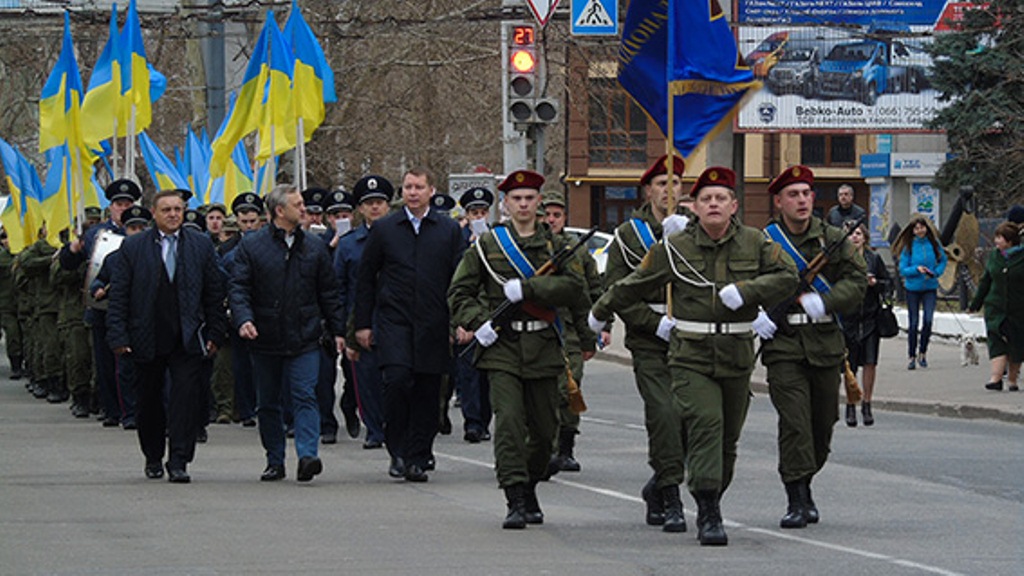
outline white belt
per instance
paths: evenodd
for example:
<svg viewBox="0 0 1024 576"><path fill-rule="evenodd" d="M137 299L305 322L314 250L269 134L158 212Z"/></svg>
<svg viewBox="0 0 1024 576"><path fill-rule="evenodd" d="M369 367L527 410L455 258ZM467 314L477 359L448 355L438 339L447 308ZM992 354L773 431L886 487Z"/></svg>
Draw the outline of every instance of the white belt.
<svg viewBox="0 0 1024 576"><path fill-rule="evenodd" d="M752 332L752 322L724 322L718 323L698 322L682 320L676 320L674 328L682 332L701 334L743 334Z"/></svg>
<svg viewBox="0 0 1024 576"><path fill-rule="evenodd" d="M833 319L831 315L816 320L803 313L796 314L791 314L787 315L787 322L791 325L820 324L825 323L832 323Z"/></svg>
<svg viewBox="0 0 1024 576"><path fill-rule="evenodd" d="M662 303L648 303L647 305L653 312L661 314L666 314L667 308L666 304Z"/></svg>
<svg viewBox="0 0 1024 576"><path fill-rule="evenodd" d="M509 328L516 332L534 332L542 330L549 327L551 325L549 322L541 320L530 320L528 321L511 321L509 324Z"/></svg>

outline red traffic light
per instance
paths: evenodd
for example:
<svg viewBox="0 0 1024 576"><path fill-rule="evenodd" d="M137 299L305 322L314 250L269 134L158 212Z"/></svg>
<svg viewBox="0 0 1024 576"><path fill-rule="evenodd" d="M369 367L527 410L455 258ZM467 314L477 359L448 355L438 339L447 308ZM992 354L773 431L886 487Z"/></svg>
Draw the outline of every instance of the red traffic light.
<svg viewBox="0 0 1024 576"><path fill-rule="evenodd" d="M515 73L530 73L534 71L536 66L536 59L534 54L531 50L523 49L515 49L511 56L511 62L512 68Z"/></svg>

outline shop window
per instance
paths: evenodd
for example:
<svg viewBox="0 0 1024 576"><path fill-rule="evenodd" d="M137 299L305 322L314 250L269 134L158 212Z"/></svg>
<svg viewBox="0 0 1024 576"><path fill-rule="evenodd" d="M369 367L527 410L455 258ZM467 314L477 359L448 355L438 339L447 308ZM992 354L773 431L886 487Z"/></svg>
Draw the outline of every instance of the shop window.
<svg viewBox="0 0 1024 576"><path fill-rule="evenodd" d="M801 163L808 166L835 167L854 167L856 158L855 135L801 135Z"/></svg>

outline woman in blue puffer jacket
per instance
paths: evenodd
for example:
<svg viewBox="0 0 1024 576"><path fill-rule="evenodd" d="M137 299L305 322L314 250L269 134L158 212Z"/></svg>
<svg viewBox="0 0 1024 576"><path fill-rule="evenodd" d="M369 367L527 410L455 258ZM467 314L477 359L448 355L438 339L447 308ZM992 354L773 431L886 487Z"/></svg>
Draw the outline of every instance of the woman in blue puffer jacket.
<svg viewBox="0 0 1024 576"><path fill-rule="evenodd" d="M915 364L923 368L927 367L926 355L937 297L938 277L942 275L947 265L947 256L938 239L938 235L931 222L926 216L914 214L907 226L902 229L893 245L893 254L898 258L900 271L905 287L909 321L908 332L908 370L915 370ZM923 319L920 323L920 338L918 338L919 312L923 307Z"/></svg>

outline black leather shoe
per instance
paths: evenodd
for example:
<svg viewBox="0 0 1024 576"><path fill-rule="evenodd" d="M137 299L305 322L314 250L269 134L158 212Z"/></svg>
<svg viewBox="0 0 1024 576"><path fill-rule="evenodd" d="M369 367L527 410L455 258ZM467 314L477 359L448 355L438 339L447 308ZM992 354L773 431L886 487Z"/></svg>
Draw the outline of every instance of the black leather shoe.
<svg viewBox="0 0 1024 576"><path fill-rule="evenodd" d="M300 482L307 482L313 479L314 476L320 474L323 468L321 460L317 457L306 456L300 459L298 464L297 479Z"/></svg>
<svg viewBox="0 0 1024 576"><path fill-rule="evenodd" d="M172 468L168 463L167 468L168 480L172 483L190 483L190 477L184 469L180 468Z"/></svg>
<svg viewBox="0 0 1024 576"><path fill-rule="evenodd" d="M284 465L272 465L268 464L260 477L260 481L277 481L285 478L286 474Z"/></svg>
<svg viewBox="0 0 1024 576"><path fill-rule="evenodd" d="M452 424L450 419L447 413L445 413L442 418L439 428L439 433L442 435L450 435L452 431Z"/></svg>
<svg viewBox="0 0 1024 576"><path fill-rule="evenodd" d="M402 458L398 457L392 457L388 470L388 475L393 478L403 478L405 474L405 466Z"/></svg>
<svg viewBox="0 0 1024 576"><path fill-rule="evenodd" d="M856 413L856 406L853 404L846 404L845 420L848 427L856 427L858 423Z"/></svg>
<svg viewBox="0 0 1024 576"><path fill-rule="evenodd" d="M110 417L105 417L102 421L102 427L116 427L120 425L120 422L118 418Z"/></svg>
<svg viewBox="0 0 1024 576"><path fill-rule="evenodd" d="M1003 391L1003 383L1001 379L1000 381L996 382L990 382L984 385L986 390L995 391Z"/></svg>
<svg viewBox="0 0 1024 576"><path fill-rule="evenodd" d="M378 440L366 440L363 444L363 448L368 450L373 449L379 449L383 447L383 443Z"/></svg>
<svg viewBox="0 0 1024 576"><path fill-rule="evenodd" d="M405 468L404 478L410 482L415 482L419 483L428 481L428 476L424 470L414 463Z"/></svg>
<svg viewBox="0 0 1024 576"><path fill-rule="evenodd" d="M337 432L333 433L327 433L321 435L321 443L325 445L331 445L337 443Z"/></svg>
<svg viewBox="0 0 1024 576"><path fill-rule="evenodd" d="M347 412L343 410L343 416L345 421L346 431L351 439L358 438L361 428L361 424L358 416L355 411Z"/></svg>
<svg viewBox="0 0 1024 576"><path fill-rule="evenodd" d="M154 462L152 463L147 463L144 470L146 478L151 479L159 479L163 477L163 468L160 462Z"/></svg>
<svg viewBox="0 0 1024 576"><path fill-rule="evenodd" d="M489 441L493 438L492 437L488 430L486 430L486 429L482 431L481 436L481 441Z"/></svg>
<svg viewBox="0 0 1024 576"><path fill-rule="evenodd" d="M465 432L464 436L464 440L469 443L475 444L481 442L481 432L475 429L470 429Z"/></svg>
<svg viewBox="0 0 1024 576"><path fill-rule="evenodd" d="M255 427L257 423L256 422L255 418L249 417L251 418L247 418L243 419L241 423L243 427Z"/></svg>

